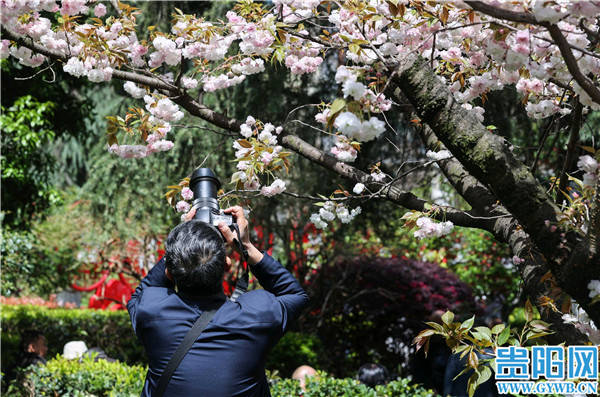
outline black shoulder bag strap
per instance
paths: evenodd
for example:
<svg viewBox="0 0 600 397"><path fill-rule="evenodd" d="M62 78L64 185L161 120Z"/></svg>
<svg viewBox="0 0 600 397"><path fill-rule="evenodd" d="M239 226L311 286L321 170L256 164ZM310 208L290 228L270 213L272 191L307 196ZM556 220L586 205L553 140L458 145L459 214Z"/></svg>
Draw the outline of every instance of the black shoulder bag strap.
<svg viewBox="0 0 600 397"><path fill-rule="evenodd" d="M171 378L185 356L190 349L211 320L220 307L220 306L212 310L205 310L195 322L182 341L168 363L159 380L156 392L152 395L158 397L163 397ZM232 226L235 230L237 235L237 243L241 256L241 266L244 270L243 274L238 280L235 288L230 300L235 302L239 296L247 291L249 279L248 274L248 270L244 266L243 262L247 262L248 254L242 243L238 225L234 223Z"/></svg>
<svg viewBox="0 0 600 397"><path fill-rule="evenodd" d="M156 391L152 396L162 397L164 394L173 374L178 367L185 356L199 336L203 331L218 310L219 309L208 310L204 311L195 322L192 327L187 333L168 363L159 380Z"/></svg>

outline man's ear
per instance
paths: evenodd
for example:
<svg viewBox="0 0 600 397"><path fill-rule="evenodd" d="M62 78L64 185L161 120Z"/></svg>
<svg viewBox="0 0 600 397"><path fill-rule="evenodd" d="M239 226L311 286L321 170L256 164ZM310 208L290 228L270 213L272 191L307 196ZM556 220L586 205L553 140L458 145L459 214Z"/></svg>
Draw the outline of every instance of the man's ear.
<svg viewBox="0 0 600 397"><path fill-rule="evenodd" d="M165 268L165 275L170 281L174 282L173 278L168 269L169 268Z"/></svg>

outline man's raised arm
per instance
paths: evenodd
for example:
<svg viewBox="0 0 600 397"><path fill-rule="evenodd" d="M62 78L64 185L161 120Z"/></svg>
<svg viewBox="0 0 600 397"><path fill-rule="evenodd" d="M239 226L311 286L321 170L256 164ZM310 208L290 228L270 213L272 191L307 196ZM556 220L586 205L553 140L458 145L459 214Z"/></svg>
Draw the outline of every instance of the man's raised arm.
<svg viewBox="0 0 600 397"><path fill-rule="evenodd" d="M308 302L308 297L298 281L294 278L292 274L273 258L267 254L260 253L249 240L248 223L240 206L225 209L225 213L231 213L235 218L239 228L242 242L248 253L248 263L253 273L257 278L262 287L267 291L273 294L282 306L284 315L282 325L284 332L289 323L288 319L295 319L299 315L300 311ZM220 223L219 228L228 244L233 245L233 241L236 237L224 223Z"/></svg>
<svg viewBox="0 0 600 397"><path fill-rule="evenodd" d="M127 303L127 307L132 323L134 330L137 334L137 320L136 322L137 307L146 288L151 287L156 287L173 288L173 283L165 274L165 260L163 256L159 261L149 272L136 289L131 298Z"/></svg>

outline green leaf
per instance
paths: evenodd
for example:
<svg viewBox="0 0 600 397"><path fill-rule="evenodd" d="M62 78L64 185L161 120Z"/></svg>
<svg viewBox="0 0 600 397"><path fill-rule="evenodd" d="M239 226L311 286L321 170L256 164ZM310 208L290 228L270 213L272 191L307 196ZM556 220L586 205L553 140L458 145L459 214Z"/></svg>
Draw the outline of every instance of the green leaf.
<svg viewBox="0 0 600 397"><path fill-rule="evenodd" d="M442 321L446 324L448 325L452 323L454 319L454 313L450 312L452 311L448 311L442 315Z"/></svg>
<svg viewBox="0 0 600 397"><path fill-rule="evenodd" d="M496 335L503 331L505 329L505 325L503 324L498 324L494 326L491 331L492 333L492 334Z"/></svg>
<svg viewBox="0 0 600 397"><path fill-rule="evenodd" d="M470 330L474 323L475 316L470 317L472 318L466 320L461 324L460 328L468 331L469 330Z"/></svg>
<svg viewBox="0 0 600 397"><path fill-rule="evenodd" d="M484 383L491 378L492 372L492 371L489 366L485 366L481 369L478 381L478 385Z"/></svg>
<svg viewBox="0 0 600 397"><path fill-rule="evenodd" d="M541 320L532 320L528 325L532 328L538 330L548 330L549 328L549 324Z"/></svg>
<svg viewBox="0 0 600 397"><path fill-rule="evenodd" d="M443 326L435 322L426 322L426 324L430 326L437 331L443 332L444 330Z"/></svg>
<svg viewBox="0 0 600 397"><path fill-rule="evenodd" d="M345 106L346 104L345 100L340 98L338 98L334 100L335 101L331 104L330 111L330 115L334 115L341 111Z"/></svg>
<svg viewBox="0 0 600 397"><path fill-rule="evenodd" d="M480 326L481 327L476 327L475 330L484 337L480 339L484 339L490 341L491 341L491 337L492 333L490 329L486 327Z"/></svg>
<svg viewBox="0 0 600 397"><path fill-rule="evenodd" d="M553 332L541 332L529 331L526 335L526 339L529 340L530 340L543 337L549 335L553 334Z"/></svg>
<svg viewBox="0 0 600 397"><path fill-rule="evenodd" d="M507 342L510 335L510 327L507 327L502 330L502 331L498 336L497 341L497 345L499 346L503 345Z"/></svg>

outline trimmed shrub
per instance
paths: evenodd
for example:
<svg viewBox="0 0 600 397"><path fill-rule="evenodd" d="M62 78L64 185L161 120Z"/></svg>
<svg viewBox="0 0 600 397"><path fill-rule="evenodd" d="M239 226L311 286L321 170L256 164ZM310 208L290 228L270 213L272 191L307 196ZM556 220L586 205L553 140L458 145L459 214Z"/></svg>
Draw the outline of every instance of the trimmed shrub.
<svg viewBox="0 0 600 397"><path fill-rule="evenodd" d="M130 366L117 362L110 363L103 360L95 362L88 357L80 363L75 360L71 361L58 357L49 361L46 366L34 366L30 367L21 383L13 383L5 395L11 397L21 396L60 395L66 395L74 397L104 396L119 397L139 396L145 380L146 369L141 366ZM300 396L309 397L326 396L330 397L341 396L382 397L433 397L438 395L421 387L412 385L405 379L400 379L372 389L353 379L338 379L330 377L321 372L319 377L308 378L306 385L306 391L302 392L298 381L290 379L271 379L271 393L273 397L281 397Z"/></svg>
<svg viewBox="0 0 600 397"><path fill-rule="evenodd" d="M133 332L128 314L124 311L106 311L86 309L66 309L35 306L3 306L1 316L2 369L4 373L11 368L19 355L20 334L27 329L37 329L44 333L48 342L48 358L61 354L65 343L74 340L83 340L89 348L98 346L105 351L108 356L132 364L146 364L145 354L142 346ZM290 376L294 369L303 364L320 367L319 357L323 357L323 349L317 336L288 332L269 353L266 367L271 370L277 370L282 376Z"/></svg>
<svg viewBox="0 0 600 397"><path fill-rule="evenodd" d="M48 357L52 357L58 354L62 354L63 348L66 343L73 340L83 340L89 348L94 347L101 347L109 356L128 363L145 363L145 354L142 346L135 335L131 326L128 313L123 311L116 312L85 309L73 309L49 308L34 306L3 306L1 316L2 369L3 373L14 364L19 354L20 335L24 331L30 329L36 329L44 333L48 342Z"/></svg>
<svg viewBox="0 0 600 397"><path fill-rule="evenodd" d="M321 373L319 377L312 377L307 379L306 384L306 390L302 391L298 381L291 379L284 379L272 381L271 388L271 394L274 396L293 396L314 397L329 396L327 397L348 396L375 397L434 397L439 395L431 390L425 389L417 385L411 385L407 379L400 379L390 382L385 385L378 385L374 389L360 383L357 379L345 378L340 379L327 376L325 373Z"/></svg>
<svg viewBox="0 0 600 397"><path fill-rule="evenodd" d="M35 396L67 396L76 397L103 396L126 397L139 396L145 380L146 368L138 365L132 366L117 362L109 362L102 360L95 361L87 356L81 363L76 360L68 360L61 357L48 361L47 366L30 366L22 381L14 381L5 395L10 397Z"/></svg>

